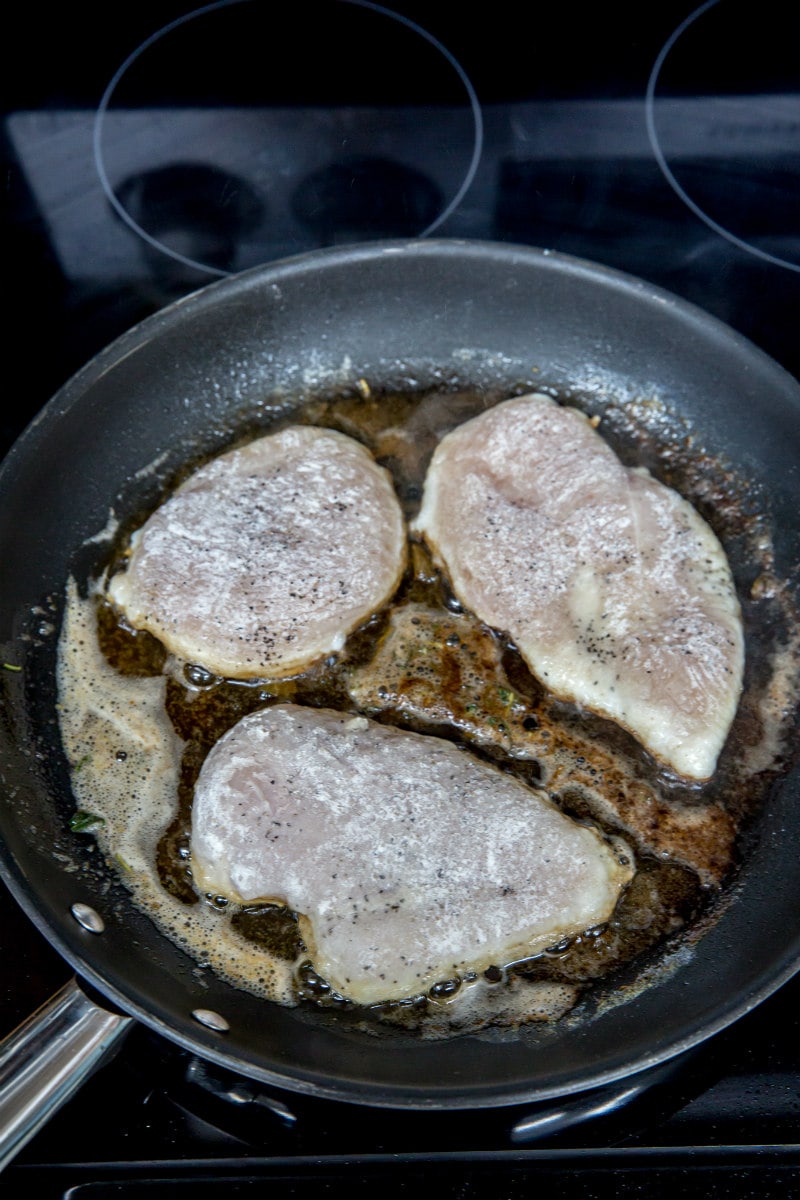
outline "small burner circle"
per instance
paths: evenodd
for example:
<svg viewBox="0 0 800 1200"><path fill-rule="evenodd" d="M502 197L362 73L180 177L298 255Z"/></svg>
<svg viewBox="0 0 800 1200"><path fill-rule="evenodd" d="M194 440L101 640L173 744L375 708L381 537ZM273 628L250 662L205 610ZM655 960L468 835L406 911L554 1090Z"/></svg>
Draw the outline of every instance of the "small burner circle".
<svg viewBox="0 0 800 1200"><path fill-rule="evenodd" d="M704 204L699 202L681 182L669 163L657 125L655 111L655 95L667 59L689 29L720 4L720 0L706 0L682 21L666 41L655 60L647 83L645 117L648 136L652 150L662 174L677 195L699 220L721 237L741 250L768 263L800 273L800 264L782 255L773 253L745 236L741 236L715 218Z"/></svg>

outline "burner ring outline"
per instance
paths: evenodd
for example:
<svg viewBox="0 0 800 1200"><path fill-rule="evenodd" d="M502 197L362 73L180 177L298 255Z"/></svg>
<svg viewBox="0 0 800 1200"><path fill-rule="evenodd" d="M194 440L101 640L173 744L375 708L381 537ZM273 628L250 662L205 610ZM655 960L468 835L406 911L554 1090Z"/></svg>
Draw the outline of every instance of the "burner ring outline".
<svg viewBox="0 0 800 1200"><path fill-rule="evenodd" d="M690 197L670 169L660 145L655 121L654 104L655 91L660 73L668 55L685 31L700 17L719 4L720 0L707 0L687 16L672 33L660 51L651 70L646 89L645 116L648 138L659 168L673 190L687 207L707 226L720 236L742 250L772 264L800 274L800 265L763 250L740 238L717 222Z"/></svg>
<svg viewBox="0 0 800 1200"><path fill-rule="evenodd" d="M127 71L147 49L164 36L196 17L251 1L247 0L214 0L210 3L180 16L151 34L129 54L115 72L106 87L96 110L93 128L93 158L100 183L107 200L121 220L151 247L190 268L221 278L228 276L232 273L191 258L174 250L150 234L134 219L115 194L106 170L102 146L103 133L106 114L116 88ZM372 11L397 21L425 39L444 57L457 74L467 94L473 122L473 146L470 161L460 186L442 211L418 236L424 238L436 231L452 214L460 204L472 184L482 155L484 138L482 109L476 92L468 76L459 62L441 42L416 22L372 0L332 0L337 3L346 3Z"/></svg>

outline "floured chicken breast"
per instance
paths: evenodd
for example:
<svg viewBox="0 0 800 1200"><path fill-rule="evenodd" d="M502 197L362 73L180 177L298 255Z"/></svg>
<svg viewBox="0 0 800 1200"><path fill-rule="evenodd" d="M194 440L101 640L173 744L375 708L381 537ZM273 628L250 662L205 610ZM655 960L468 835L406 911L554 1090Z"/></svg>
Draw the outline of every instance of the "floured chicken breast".
<svg viewBox="0 0 800 1200"><path fill-rule="evenodd" d="M192 872L199 888L242 902L277 900L298 913L314 967L340 994L362 1003L405 998L468 971L511 962L608 920L633 870L630 855L608 845L595 830L572 821L540 794L442 739L409 732L327 710L282 703L244 717L210 751L195 787L191 839Z"/></svg>
<svg viewBox="0 0 800 1200"><path fill-rule="evenodd" d="M192 475L147 521L135 536L127 569L112 578L107 593L133 627L150 631L175 655L227 678L288 677L343 646L346 636L392 596L403 573L406 553L405 525L390 477L356 440L323 428L294 426L217 457Z"/></svg>
<svg viewBox="0 0 800 1200"><path fill-rule="evenodd" d="M739 606L726 556L716 536L687 501L640 469L626 469L583 414L539 394L504 401L445 436L435 451L426 478L422 507L415 526L447 573L458 599L488 625L510 634L530 669L553 693L618 722L636 736L651 753L682 776L700 780L711 777L737 707L742 684L743 638Z"/></svg>

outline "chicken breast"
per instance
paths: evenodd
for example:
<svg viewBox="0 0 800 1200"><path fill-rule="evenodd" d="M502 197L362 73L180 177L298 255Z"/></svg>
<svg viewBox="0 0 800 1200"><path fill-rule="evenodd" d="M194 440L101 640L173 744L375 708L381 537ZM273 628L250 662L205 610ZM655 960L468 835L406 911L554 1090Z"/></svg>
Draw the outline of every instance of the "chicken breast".
<svg viewBox="0 0 800 1200"><path fill-rule="evenodd" d="M700 780L712 776L741 693L744 651L740 610L727 559L718 539L689 503L641 469L626 469L583 414L538 394L503 402L444 436L432 457L415 530L425 538L461 602L483 621L511 636L530 669L553 693L618 722L636 736L652 754L682 776Z"/></svg>
<svg viewBox="0 0 800 1200"><path fill-rule="evenodd" d="M191 476L146 522L135 536L127 569L112 578L107 593L132 626L154 633L176 656L228 678L287 677L342 647L347 634L364 621L392 595L405 569L406 527L390 478L359 442L331 430L298 426L264 437L214 459Z"/></svg>
<svg viewBox="0 0 800 1200"><path fill-rule="evenodd" d="M190 854L195 881L203 890L241 902L279 901L298 913L315 969L341 994L364 1004L420 994L437 982L523 957L607 920L633 871L630 855L608 845L597 832L566 817L543 796L443 739L413 733L331 711L277 704L243 718L210 751L195 787Z"/></svg>

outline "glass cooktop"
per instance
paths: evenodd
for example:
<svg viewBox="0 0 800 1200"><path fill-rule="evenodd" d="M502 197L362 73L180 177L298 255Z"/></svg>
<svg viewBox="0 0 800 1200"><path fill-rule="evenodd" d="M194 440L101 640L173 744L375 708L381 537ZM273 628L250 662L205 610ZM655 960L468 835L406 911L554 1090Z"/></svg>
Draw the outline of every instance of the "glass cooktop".
<svg viewBox="0 0 800 1200"><path fill-rule="evenodd" d="M288 6L256 0L104 6L78 1L44 11L29 4L6 14L7 67L4 110L6 341L14 381L0 415L2 454L68 376L120 333L177 298L226 274L317 248L385 238L473 238L543 247L629 272L709 310L800 377L800 15L778 0L533 7L319 0ZM42 1196L251 1195L269 1179L287 1196L325 1195L344 1184L354 1194L521 1197L534 1185L562 1197L704 1195L783 1197L800 1192L800 993L796 979L733 1028L641 1089L618 1088L587 1099L580 1112L388 1113L265 1093L136 1027L119 1051L0 1175L0 1194L14 1196L35 1185ZM2 892L0 1033L6 1033L70 973L6 892Z"/></svg>

